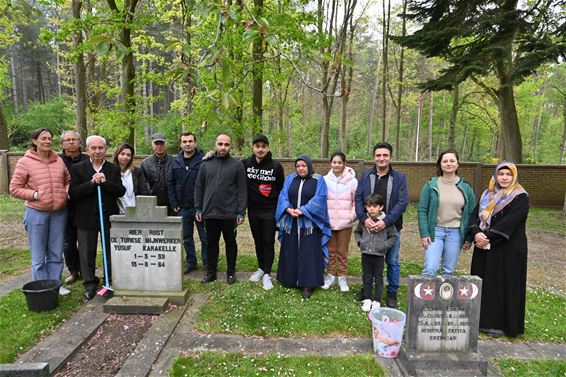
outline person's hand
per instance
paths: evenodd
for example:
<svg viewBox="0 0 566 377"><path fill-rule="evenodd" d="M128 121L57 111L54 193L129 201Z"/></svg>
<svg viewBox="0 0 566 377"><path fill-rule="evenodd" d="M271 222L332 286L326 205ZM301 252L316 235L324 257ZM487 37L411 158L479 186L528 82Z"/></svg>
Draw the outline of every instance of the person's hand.
<svg viewBox="0 0 566 377"><path fill-rule="evenodd" d="M376 232L376 222L375 222L369 217L364 221L364 225L369 232Z"/></svg>
<svg viewBox="0 0 566 377"><path fill-rule="evenodd" d="M469 241L465 241L467 242L464 242L463 246L463 250L469 250L471 246L471 243Z"/></svg>
<svg viewBox="0 0 566 377"><path fill-rule="evenodd" d="M202 222L202 214L200 213L196 213L195 215L195 219L199 222Z"/></svg>
<svg viewBox="0 0 566 377"><path fill-rule="evenodd" d="M482 232L478 232L474 237L477 246L482 249L485 249L490 242L486 235Z"/></svg>
<svg viewBox="0 0 566 377"><path fill-rule="evenodd" d="M421 243L422 247L426 250L431 244L431 239L428 235L427 237L421 237Z"/></svg>
<svg viewBox="0 0 566 377"><path fill-rule="evenodd" d="M304 214L302 212L298 207L295 211L295 212L297 215L298 218L300 216Z"/></svg>
<svg viewBox="0 0 566 377"><path fill-rule="evenodd" d="M238 216L236 219L236 223L238 226L243 224L244 222L244 217L242 216Z"/></svg>
<svg viewBox="0 0 566 377"><path fill-rule="evenodd" d="M172 208L173 212L177 214L180 210L180 207L175 207L177 208Z"/></svg>
<svg viewBox="0 0 566 377"><path fill-rule="evenodd" d="M295 218L297 218L299 215L297 211L298 211L297 209L289 208L287 208L286 211L289 215Z"/></svg>
<svg viewBox="0 0 566 377"><path fill-rule="evenodd" d="M386 225L384 221L382 220L378 220L376 224L376 232L378 232L384 230L386 227Z"/></svg>
<svg viewBox="0 0 566 377"><path fill-rule="evenodd" d="M92 177L92 182L96 184L101 184L105 182L106 180L104 173L95 173Z"/></svg>

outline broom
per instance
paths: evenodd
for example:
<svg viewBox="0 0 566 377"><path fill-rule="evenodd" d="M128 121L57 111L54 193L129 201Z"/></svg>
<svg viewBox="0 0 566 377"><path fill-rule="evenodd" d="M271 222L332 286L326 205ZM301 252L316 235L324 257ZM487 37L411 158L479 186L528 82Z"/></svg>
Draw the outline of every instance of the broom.
<svg viewBox="0 0 566 377"><path fill-rule="evenodd" d="M103 255L104 270L105 280L105 284L99 291L98 289L97 295L107 298L111 298L113 295L113 291L109 283L108 272L109 274L108 268L106 251L104 223L103 218L101 189L100 185L97 185L98 205L100 220L100 229L102 245Z"/></svg>

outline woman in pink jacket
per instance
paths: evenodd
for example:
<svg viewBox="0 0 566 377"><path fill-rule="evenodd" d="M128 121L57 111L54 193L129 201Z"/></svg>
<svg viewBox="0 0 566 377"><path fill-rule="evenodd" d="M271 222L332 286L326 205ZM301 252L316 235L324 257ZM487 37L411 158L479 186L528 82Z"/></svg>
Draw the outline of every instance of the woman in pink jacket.
<svg viewBox="0 0 566 377"><path fill-rule="evenodd" d="M334 285L336 274L338 277L338 284L342 292L349 291L346 278L348 261L347 259L348 249L352 232L353 223L356 219L355 206L355 193L358 183L353 169L346 166L346 157L344 153L340 152L334 152L331 157L331 169L324 178L328 189L327 204L332 232L332 236L328 244L329 256L329 261L327 267L327 275L325 279L325 284L321 287L328 290L333 283Z"/></svg>
<svg viewBox="0 0 566 377"><path fill-rule="evenodd" d="M63 268L63 258L62 254L67 215L66 211L67 195L70 180L70 176L62 159L52 150L52 133L44 127L32 132L30 148L17 163L9 188L12 196L25 200L25 207L24 224L27 232L32 259L32 280L39 280L51 279L60 281ZM70 292L62 287L59 294L66 294Z"/></svg>

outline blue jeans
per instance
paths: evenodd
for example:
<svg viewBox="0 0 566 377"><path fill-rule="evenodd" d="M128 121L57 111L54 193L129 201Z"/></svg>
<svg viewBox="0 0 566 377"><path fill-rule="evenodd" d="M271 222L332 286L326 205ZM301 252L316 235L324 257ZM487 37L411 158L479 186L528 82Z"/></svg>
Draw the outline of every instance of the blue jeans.
<svg viewBox="0 0 566 377"><path fill-rule="evenodd" d="M400 284L400 268L399 261L400 239L400 231L397 231L398 236L397 240L391 249L387 253L385 259L387 266L387 293L396 294Z"/></svg>
<svg viewBox="0 0 566 377"><path fill-rule="evenodd" d="M181 208L181 213L183 224L183 234L186 256L187 266L196 267L197 263L194 238L193 234L195 222L200 241L201 241L201 256L203 266L208 264L207 252L208 248L208 242L204 222L199 222L195 220L196 209Z"/></svg>
<svg viewBox="0 0 566 377"><path fill-rule="evenodd" d="M452 275L453 273L459 257L461 248L461 240L460 229L456 227L452 228L438 227L435 227L435 233L434 242L425 250L424 257L424 264L423 275L436 275L441 257L442 259L442 275Z"/></svg>
<svg viewBox="0 0 566 377"><path fill-rule="evenodd" d="M67 218L67 211L65 207L55 212L41 211L26 207L24 217L24 225L27 232L32 260L32 280L43 280L47 279L60 280L64 264L63 257L63 243Z"/></svg>

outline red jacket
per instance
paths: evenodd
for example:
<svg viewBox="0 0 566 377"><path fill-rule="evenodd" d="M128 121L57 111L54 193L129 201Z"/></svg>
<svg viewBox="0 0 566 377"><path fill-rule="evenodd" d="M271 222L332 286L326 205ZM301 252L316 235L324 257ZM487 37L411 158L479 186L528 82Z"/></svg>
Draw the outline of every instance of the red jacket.
<svg viewBox="0 0 566 377"><path fill-rule="evenodd" d="M9 188L11 196L26 200L25 206L41 211L56 211L66 206L70 181L70 175L65 166L64 162L57 154L52 151L50 153L48 162L44 162L39 156L36 151L30 149L25 154L17 163ZM36 191L38 192L38 200L34 200L33 196Z"/></svg>

